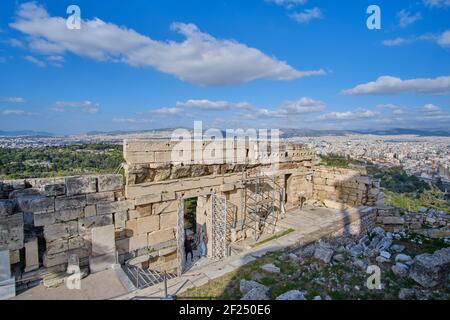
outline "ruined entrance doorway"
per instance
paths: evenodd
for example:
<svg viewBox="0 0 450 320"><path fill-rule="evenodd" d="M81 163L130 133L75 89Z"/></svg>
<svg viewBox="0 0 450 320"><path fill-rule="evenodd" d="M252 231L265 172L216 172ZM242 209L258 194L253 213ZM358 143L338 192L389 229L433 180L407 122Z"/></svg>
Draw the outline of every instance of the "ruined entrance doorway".
<svg viewBox="0 0 450 320"><path fill-rule="evenodd" d="M290 179L292 176L292 174L286 174L284 177L284 199L283 199L285 203L289 202L287 201L292 199L287 198L289 197L289 191Z"/></svg>
<svg viewBox="0 0 450 320"><path fill-rule="evenodd" d="M183 200L184 212L184 230L185 238L183 244L185 252L185 270L189 270L200 258L201 254L199 249L200 243L200 239L201 227L197 218L197 211L198 197L193 197L191 198L186 198Z"/></svg>
<svg viewBox="0 0 450 320"><path fill-rule="evenodd" d="M208 246L208 235L210 226L208 226L207 216L205 212L205 207L209 200L208 196L200 195L196 197L183 197L179 199L177 230L178 273L180 275L194 267L204 264L207 260ZM185 250L190 248L193 250Z"/></svg>
<svg viewBox="0 0 450 320"><path fill-rule="evenodd" d="M186 231L188 230L195 234L197 233L197 206L198 198L196 197L192 198L184 199L183 203L184 207L184 227Z"/></svg>
<svg viewBox="0 0 450 320"><path fill-rule="evenodd" d="M178 268L178 275L198 265L202 265L211 258L215 260L221 260L229 256L230 228L235 227L236 223L237 206L227 201L225 197L213 193L201 195L197 197L179 199L177 230ZM193 235L195 243L193 246L194 260L194 265L190 261L190 255L187 263L186 258L184 242L188 235ZM201 245L202 241L205 246L203 252Z"/></svg>

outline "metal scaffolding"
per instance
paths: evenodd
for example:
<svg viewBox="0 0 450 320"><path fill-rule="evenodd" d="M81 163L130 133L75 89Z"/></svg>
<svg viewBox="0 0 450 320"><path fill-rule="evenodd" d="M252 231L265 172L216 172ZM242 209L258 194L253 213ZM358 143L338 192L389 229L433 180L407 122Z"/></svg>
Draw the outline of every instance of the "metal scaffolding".
<svg viewBox="0 0 450 320"><path fill-rule="evenodd" d="M213 233L212 254L213 259L217 260L221 260L229 255L229 245L231 242L231 229L236 227L237 207L228 201L226 199L215 194L211 194L212 206L212 229Z"/></svg>
<svg viewBox="0 0 450 320"><path fill-rule="evenodd" d="M274 179L265 175L259 175L255 177L248 177L245 171L243 174L242 183L244 187L244 195L242 199L243 203L244 220L242 226L242 230L250 229L252 230L256 242L263 233L275 233L278 220L284 212L284 189L277 185Z"/></svg>

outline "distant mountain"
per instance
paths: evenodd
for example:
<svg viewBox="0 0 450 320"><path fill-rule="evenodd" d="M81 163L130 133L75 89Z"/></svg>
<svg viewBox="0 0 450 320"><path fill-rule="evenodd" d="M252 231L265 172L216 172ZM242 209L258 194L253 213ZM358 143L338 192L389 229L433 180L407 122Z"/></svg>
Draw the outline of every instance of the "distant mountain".
<svg viewBox="0 0 450 320"><path fill-rule="evenodd" d="M347 134L351 134L352 132L351 131L341 130L324 130L302 129L281 129L281 138L288 138L301 136L308 137L317 137L330 135L335 136L343 136Z"/></svg>
<svg viewBox="0 0 450 320"><path fill-rule="evenodd" d="M380 130L354 130L355 133L365 134L382 135L407 135L428 136L435 136L450 137L450 130L436 129L411 129L395 128L392 129Z"/></svg>
<svg viewBox="0 0 450 320"><path fill-rule="evenodd" d="M335 136L342 136L350 134L359 134L384 135L406 135L427 136L431 136L450 137L450 130L440 129L414 129L394 128L392 129L386 129L382 130L378 129L354 130L324 130L302 129L285 129L281 130L282 134L281 135L282 138L288 138L301 136L306 137Z"/></svg>
<svg viewBox="0 0 450 320"><path fill-rule="evenodd" d="M342 136L352 134L390 135L408 135L427 136L450 137L450 129L408 129L402 128L380 129L341 130L322 130L304 129L281 129L281 138L304 137L337 136ZM176 128L163 128L159 129L129 131L124 130L110 131L91 131L74 136L80 136L85 135L90 136L103 135L114 136L132 134L138 134L168 132L174 131ZM7 137L54 137L59 136L52 133L30 130L12 131L0 131L0 136ZM183 128L187 130L191 131L193 129ZM222 131L223 135L226 135L225 131Z"/></svg>
<svg viewBox="0 0 450 320"><path fill-rule="evenodd" d="M109 135L113 136L115 135L134 134L153 133L158 132L173 131L180 128L163 128L161 129L141 130L132 130L128 131L124 130L108 131L91 131L84 133L84 134L88 136L103 135Z"/></svg>
<svg viewBox="0 0 450 320"><path fill-rule="evenodd" d="M7 137L50 137L55 136L54 134L46 132L42 132L29 130L15 131L1 131L0 129L0 136Z"/></svg>

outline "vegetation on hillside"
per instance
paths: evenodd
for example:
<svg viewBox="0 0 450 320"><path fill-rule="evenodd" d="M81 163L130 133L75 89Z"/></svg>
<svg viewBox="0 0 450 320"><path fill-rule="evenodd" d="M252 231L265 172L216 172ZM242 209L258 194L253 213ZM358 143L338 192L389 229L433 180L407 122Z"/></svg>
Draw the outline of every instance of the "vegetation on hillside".
<svg viewBox="0 0 450 320"><path fill-rule="evenodd" d="M7 179L16 179L50 177L59 176L88 174L107 173L113 173L123 161L122 146L118 145L94 144L84 144L82 145L75 145L52 147L26 148L22 149L8 148L0 148L0 178Z"/></svg>
<svg viewBox="0 0 450 320"><path fill-rule="evenodd" d="M352 164L353 165L361 165L364 163L363 162L356 160L352 159L348 157L332 154L327 155L321 156L321 160L320 165L321 165L338 168L350 168Z"/></svg>
<svg viewBox="0 0 450 320"><path fill-rule="evenodd" d="M441 210L450 214L450 201L445 199L444 193L439 189L439 185L425 182L421 180L416 176L408 175L404 169L400 167L386 168L380 168L379 166L369 165L368 172L373 178L381 180L381 186L386 196L385 203L407 211L412 211L416 212L423 208Z"/></svg>
<svg viewBox="0 0 450 320"><path fill-rule="evenodd" d="M374 165L368 165L368 172L373 178L381 180L381 187L391 192L396 193L413 193L420 194L426 191L431 189L430 185L419 178L415 176L409 175L406 172L402 167L396 167L384 168Z"/></svg>
<svg viewBox="0 0 450 320"><path fill-rule="evenodd" d="M408 211L414 212L418 212L422 208L433 209L443 211L450 214L450 201L444 199L444 195L438 188L433 188L433 190L424 191L418 195L411 193L406 193L398 194L385 190L384 189L385 197L385 203L392 206Z"/></svg>
<svg viewBox="0 0 450 320"><path fill-rule="evenodd" d="M401 167L383 167L369 163L367 166L368 173L372 178L381 180L381 187L386 195L385 203L407 211L418 211L422 208L427 208L439 210L450 213L450 201L446 199L443 192L442 181L439 180L435 183L429 183L422 180L418 177L412 175L408 175L406 171ZM349 168L353 165L361 164L361 162L343 156L333 155L322 156L321 165L340 168Z"/></svg>
<svg viewBox="0 0 450 320"><path fill-rule="evenodd" d="M195 198L184 199L184 207L185 225L185 229L190 229L195 233L198 231L196 230L197 224L196 214L197 208L197 199Z"/></svg>

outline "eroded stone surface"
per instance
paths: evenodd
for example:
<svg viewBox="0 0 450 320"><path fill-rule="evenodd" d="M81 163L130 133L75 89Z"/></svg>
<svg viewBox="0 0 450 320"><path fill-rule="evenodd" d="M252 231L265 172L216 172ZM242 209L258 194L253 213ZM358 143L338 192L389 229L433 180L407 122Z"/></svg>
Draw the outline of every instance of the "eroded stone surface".
<svg viewBox="0 0 450 320"><path fill-rule="evenodd" d="M450 248L447 248L436 251L434 254L427 253L416 256L413 263L411 267L410 276L411 278L424 287L429 288L445 283L449 275L450 269Z"/></svg>
<svg viewBox="0 0 450 320"><path fill-rule="evenodd" d="M68 196L72 196L77 195L97 192L97 179L94 177L68 177L70 178L66 178L65 185L66 183L66 192Z"/></svg>
<svg viewBox="0 0 450 320"><path fill-rule="evenodd" d="M250 291L255 288L260 288L264 290L268 291L268 288L265 286L257 282L252 280L248 281L249 280L242 279L240 282L240 290L241 294L245 295L246 294Z"/></svg>
<svg viewBox="0 0 450 320"><path fill-rule="evenodd" d="M286 292L277 297L276 300L306 300L305 295L304 293L298 290L293 290Z"/></svg>

